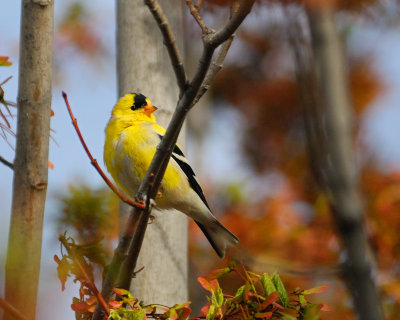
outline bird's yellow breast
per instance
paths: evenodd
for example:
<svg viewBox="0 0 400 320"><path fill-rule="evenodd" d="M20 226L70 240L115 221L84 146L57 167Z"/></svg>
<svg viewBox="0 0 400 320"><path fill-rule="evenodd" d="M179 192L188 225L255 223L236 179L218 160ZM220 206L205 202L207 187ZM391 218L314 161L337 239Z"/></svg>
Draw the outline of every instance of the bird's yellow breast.
<svg viewBox="0 0 400 320"><path fill-rule="evenodd" d="M126 121L122 118L113 116L110 120L106 128L106 137L104 149L104 160L108 170L118 185L128 194L132 197L136 194L138 188L147 171L156 151L156 148L160 141L160 139L154 127L155 124L147 121ZM176 168L170 162L166 170L161 187L162 192L168 193L169 191L179 189L182 184L182 178ZM157 200L158 205L163 200L162 197Z"/></svg>

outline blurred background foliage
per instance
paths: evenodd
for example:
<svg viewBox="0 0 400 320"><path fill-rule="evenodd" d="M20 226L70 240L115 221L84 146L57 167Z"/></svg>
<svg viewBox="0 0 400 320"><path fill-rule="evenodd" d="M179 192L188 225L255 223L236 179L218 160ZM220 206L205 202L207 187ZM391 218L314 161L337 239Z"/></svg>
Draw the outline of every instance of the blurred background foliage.
<svg viewBox="0 0 400 320"><path fill-rule="evenodd" d="M222 220L240 239L240 247L231 249L225 261L219 261L194 223L190 224L190 241L191 299L197 307L203 305L204 293L196 280L197 276L227 264L226 260L236 259L255 272L279 272L287 286L307 288L322 284L329 284L331 289L323 294L324 302L331 305L332 311L324 314L323 319L354 319L350 300L338 272L341 247L332 224L330 210L327 200L318 187L310 169L304 133L303 111L296 74L294 51L288 34L299 34L295 28L305 24L302 6L318 6L319 0L259 0L252 15L237 34L229 57L205 100L194 112L203 114L201 118L193 117L189 120L189 159L194 163L211 207ZM360 185L363 191L367 228L377 265L377 278L382 294L384 308L387 319L396 319L400 311L400 232L400 170L386 165L378 151L367 145L365 123L370 107L386 91L386 83L375 68L374 57L361 45L357 36L362 28L399 31L399 5L397 1L381 0L332 0L347 57L349 83L356 121L354 136L360 170ZM58 230L62 234L66 229L76 240L89 243L103 241L105 257L110 255L118 235L118 200L108 191L75 184L57 196L60 215L57 219ZM113 54L104 43L97 27L102 21L92 14L84 1L71 1L64 9L57 25L55 54L56 80L63 81L63 59L79 59L96 69L109 62ZM223 8L230 0L206 0L203 6L204 19L217 23ZM216 157L220 163L231 156L240 159L225 179L214 180L211 175L220 168L211 168ZM192 37L199 34L198 27L188 14L187 21L187 56L197 55L196 45L192 45ZM220 125L230 126L229 142L210 137L204 128ZM239 280L232 278L222 283L224 289L233 291ZM222 152L225 143L234 144L235 155ZM233 113L239 124L233 126L229 121ZM306 40L303 46L310 46Z"/></svg>

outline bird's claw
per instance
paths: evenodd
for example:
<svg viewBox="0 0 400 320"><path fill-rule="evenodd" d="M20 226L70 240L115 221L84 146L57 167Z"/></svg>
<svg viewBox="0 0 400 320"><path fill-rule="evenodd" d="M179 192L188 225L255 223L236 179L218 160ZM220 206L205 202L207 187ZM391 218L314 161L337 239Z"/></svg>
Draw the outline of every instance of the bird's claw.
<svg viewBox="0 0 400 320"><path fill-rule="evenodd" d="M150 214L149 217L149 223L147 224L152 224L155 220L155 216Z"/></svg>

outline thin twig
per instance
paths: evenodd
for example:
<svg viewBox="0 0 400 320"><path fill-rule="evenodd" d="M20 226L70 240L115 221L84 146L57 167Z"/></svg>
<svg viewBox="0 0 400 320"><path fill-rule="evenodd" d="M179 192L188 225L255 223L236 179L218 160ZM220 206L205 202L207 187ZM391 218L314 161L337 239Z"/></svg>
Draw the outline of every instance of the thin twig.
<svg viewBox="0 0 400 320"><path fill-rule="evenodd" d="M106 302L103 297L98 290L94 282L87 273L85 268L81 263L75 253L73 249L72 250L64 237L60 237L60 241L64 246L67 250L68 254L78 267L80 271L81 271L87 283L99 302L100 303L107 314L107 316L110 312L110 310Z"/></svg>
<svg viewBox="0 0 400 320"><path fill-rule="evenodd" d="M226 56L233 41L234 37L234 35L232 35L227 41L226 40L220 50L219 54L216 60L211 65L208 71L201 87L193 102L194 106L208 90L209 89L217 74L221 69Z"/></svg>
<svg viewBox="0 0 400 320"><path fill-rule="evenodd" d="M164 40L164 45L166 46L172 65L177 81L180 91L180 95L182 95L185 89L187 83L187 79L182 60L177 44L176 39L167 18L161 8L157 1L151 0L145 0L145 2L157 23L158 24Z"/></svg>
<svg viewBox="0 0 400 320"><path fill-rule="evenodd" d="M8 161L1 156L0 157L0 162L7 166L11 169L14 170L14 164Z"/></svg>
<svg viewBox="0 0 400 320"><path fill-rule="evenodd" d="M191 14L200 27L202 31L203 34L207 34L209 31L203 19L202 18L198 9L199 8L198 6L193 4L192 0L185 0L187 5L189 9Z"/></svg>
<svg viewBox="0 0 400 320"><path fill-rule="evenodd" d="M9 314L18 320L27 320L29 319L18 310L4 299L0 298L0 308L2 308L5 312Z"/></svg>
<svg viewBox="0 0 400 320"><path fill-rule="evenodd" d="M116 186L112 183L104 173L98 164L97 160L93 158L93 157L86 144L80 131L77 121L72 112L68 99L67 95L63 90L62 94L70 116L74 127L82 144L82 145L88 156L90 160L92 165L94 166L108 186L119 196L121 200L130 205L136 207L143 208L146 206L142 203L133 201L118 190Z"/></svg>

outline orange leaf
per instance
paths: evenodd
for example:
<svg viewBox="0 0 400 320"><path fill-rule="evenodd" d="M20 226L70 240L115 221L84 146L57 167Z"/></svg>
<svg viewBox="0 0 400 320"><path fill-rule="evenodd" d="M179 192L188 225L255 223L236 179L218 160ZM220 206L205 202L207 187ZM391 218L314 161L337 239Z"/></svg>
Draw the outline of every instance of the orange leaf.
<svg viewBox="0 0 400 320"><path fill-rule="evenodd" d="M279 299L279 293L275 291L276 292L272 292L266 299L259 307L259 310L263 310L267 308L267 307L273 303L278 299Z"/></svg>
<svg viewBox="0 0 400 320"><path fill-rule="evenodd" d="M324 311L327 312L331 311L331 306L327 304L321 304L321 306L320 311Z"/></svg>
<svg viewBox="0 0 400 320"><path fill-rule="evenodd" d="M208 280L207 277L201 276L202 277L198 277L198 281L203 288L210 292L214 292L218 289L219 285L217 280Z"/></svg>
<svg viewBox="0 0 400 320"><path fill-rule="evenodd" d="M48 161L48 166L50 169L54 169L54 164L50 161Z"/></svg>
<svg viewBox="0 0 400 320"><path fill-rule="evenodd" d="M11 66L12 64L12 62L8 61L9 57L5 56L0 56L0 66Z"/></svg>
<svg viewBox="0 0 400 320"><path fill-rule="evenodd" d="M255 316L256 318L260 318L271 319L271 318L273 314L272 312L265 312L263 313L256 313Z"/></svg>
<svg viewBox="0 0 400 320"><path fill-rule="evenodd" d="M84 302L76 302L71 304L71 309L74 311L84 311L89 309L90 307L89 305Z"/></svg>
<svg viewBox="0 0 400 320"><path fill-rule="evenodd" d="M320 293L324 292L329 289L329 285L323 285L316 287L303 291L303 295L307 295L311 294Z"/></svg>
<svg viewBox="0 0 400 320"><path fill-rule="evenodd" d="M122 304L122 302L118 301L117 301L113 300L115 301L110 301L109 303L110 307L115 308L113 309L117 309L121 308Z"/></svg>
<svg viewBox="0 0 400 320"><path fill-rule="evenodd" d="M210 303L205 304L201 309L200 312L200 316L203 317L207 315L210 307Z"/></svg>
<svg viewBox="0 0 400 320"><path fill-rule="evenodd" d="M128 290L120 288L114 288L113 290L115 294L117 294L119 296L129 295L131 293Z"/></svg>
<svg viewBox="0 0 400 320"><path fill-rule="evenodd" d="M228 266L227 268L222 268L211 271L206 277L209 280L217 279L231 272L231 270Z"/></svg>

